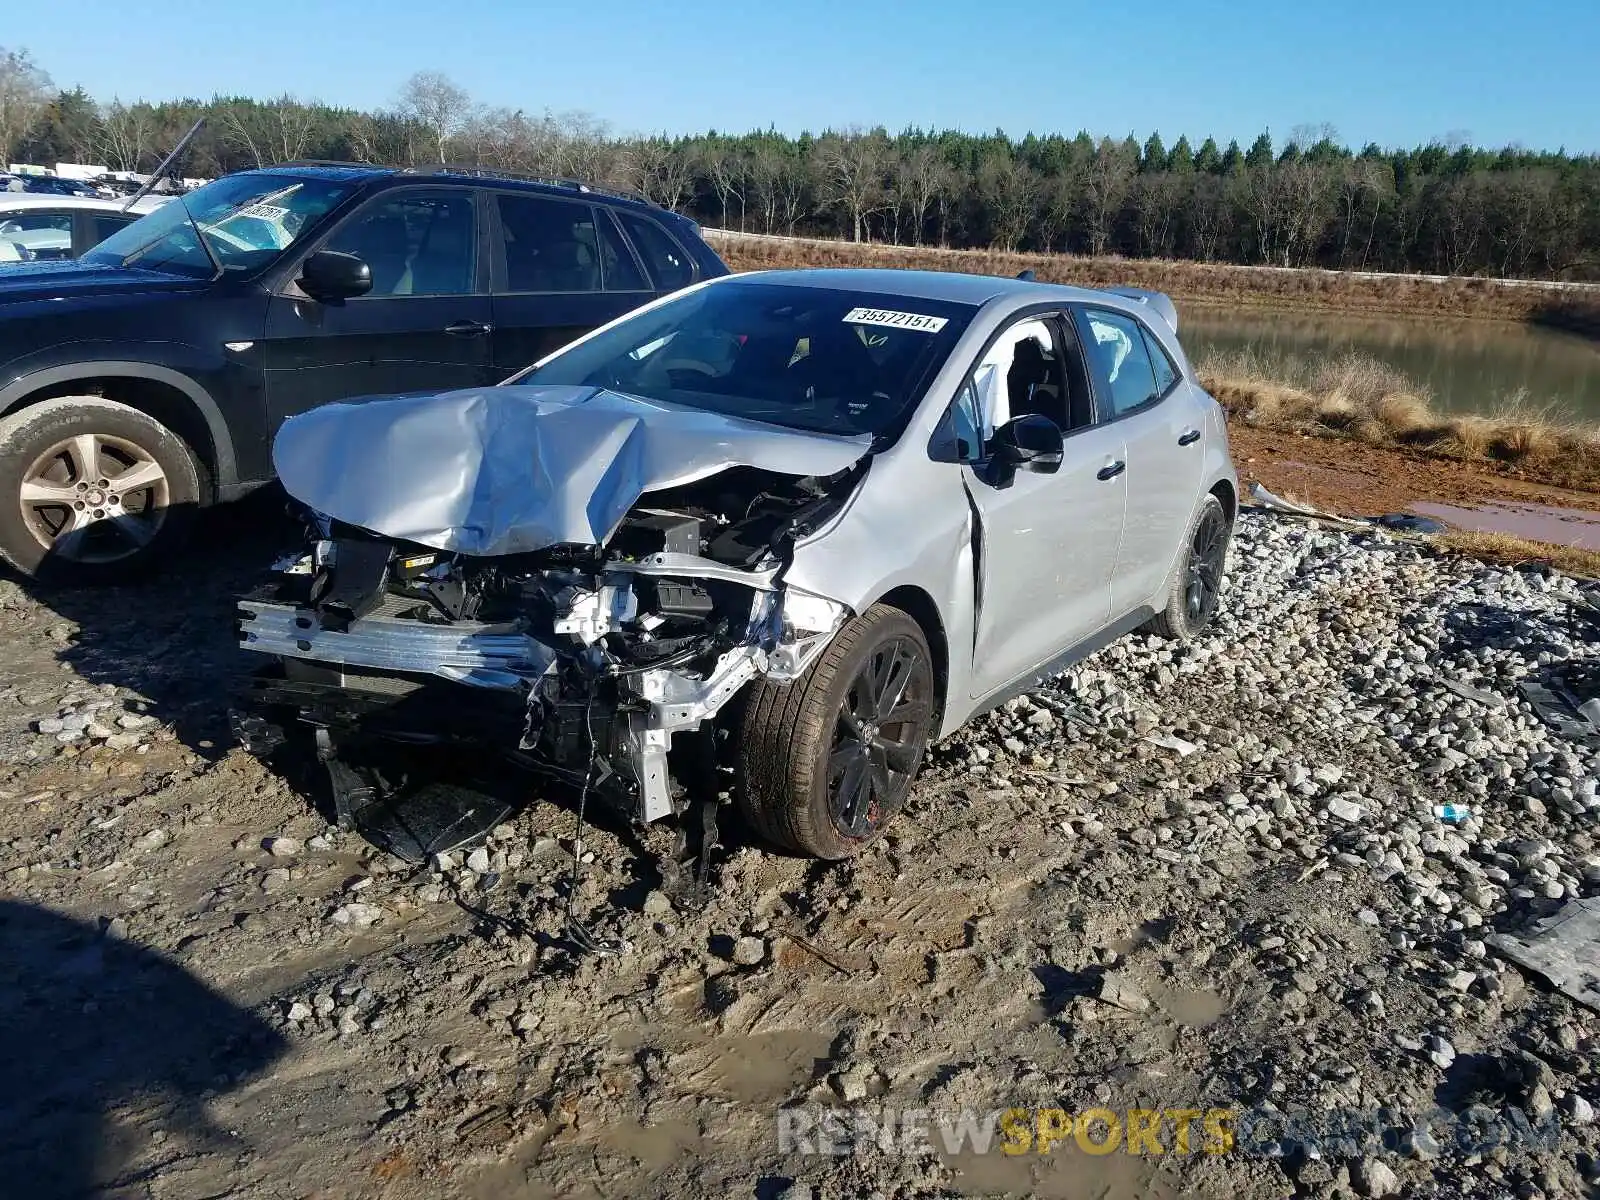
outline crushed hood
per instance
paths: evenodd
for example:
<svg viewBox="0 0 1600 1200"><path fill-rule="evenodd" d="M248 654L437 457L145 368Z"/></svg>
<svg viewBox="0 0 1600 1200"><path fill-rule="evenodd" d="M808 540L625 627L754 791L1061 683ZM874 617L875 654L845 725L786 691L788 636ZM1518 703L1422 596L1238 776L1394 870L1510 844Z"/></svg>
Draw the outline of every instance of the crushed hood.
<svg viewBox="0 0 1600 1200"><path fill-rule="evenodd" d="M527 552L558 544L602 544L643 494L688 483L739 465L797 476L835 474L864 456L871 439L802 432L588 387L505 386L330 404L288 419L278 432L273 451L275 469L289 494L321 513L382 535L445 550L486 557Z"/></svg>

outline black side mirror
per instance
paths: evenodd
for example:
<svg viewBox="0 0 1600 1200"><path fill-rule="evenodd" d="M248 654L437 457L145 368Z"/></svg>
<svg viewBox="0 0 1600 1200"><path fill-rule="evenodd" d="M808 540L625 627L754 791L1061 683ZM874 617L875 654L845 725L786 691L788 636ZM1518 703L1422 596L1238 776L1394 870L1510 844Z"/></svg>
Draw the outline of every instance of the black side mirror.
<svg viewBox="0 0 1600 1200"><path fill-rule="evenodd" d="M356 255L336 251L322 250L309 256L303 264L298 284L303 291L314 299L323 302L336 301L363 295L372 289L371 267Z"/></svg>
<svg viewBox="0 0 1600 1200"><path fill-rule="evenodd" d="M1040 473L1055 473L1063 462L1064 438L1061 429L1049 418L1038 414L1023 414L994 430L988 448L989 457L997 463L1016 470L1025 470Z"/></svg>

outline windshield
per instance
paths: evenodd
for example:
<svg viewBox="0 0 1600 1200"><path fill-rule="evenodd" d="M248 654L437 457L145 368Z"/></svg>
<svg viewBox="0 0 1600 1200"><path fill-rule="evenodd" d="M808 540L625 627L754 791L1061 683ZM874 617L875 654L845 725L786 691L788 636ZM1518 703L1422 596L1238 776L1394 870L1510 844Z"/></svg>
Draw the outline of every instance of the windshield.
<svg viewBox="0 0 1600 1200"><path fill-rule="evenodd" d="M896 431L916 402L933 369L943 361L976 310L970 306L884 294L732 280L706 287L632 318L565 351L507 382L601 387L659 401L817 432L878 435Z"/></svg>
<svg viewBox="0 0 1600 1200"><path fill-rule="evenodd" d="M225 272L258 269L295 244L316 221L348 195L349 187L320 179L264 174L247 174L225 177L166 204L109 237L83 256L83 260L96 265L133 266L210 278L215 272L212 256ZM205 246L197 239L196 226L204 233Z"/></svg>

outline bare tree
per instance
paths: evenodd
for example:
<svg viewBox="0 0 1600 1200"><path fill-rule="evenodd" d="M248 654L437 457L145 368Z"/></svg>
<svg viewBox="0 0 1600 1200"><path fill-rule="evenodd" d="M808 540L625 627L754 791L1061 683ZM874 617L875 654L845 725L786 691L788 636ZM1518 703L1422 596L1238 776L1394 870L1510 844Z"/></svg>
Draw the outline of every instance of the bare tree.
<svg viewBox="0 0 1600 1200"><path fill-rule="evenodd" d="M51 83L49 75L34 63L26 49L11 51L0 46L0 167L10 161L10 153L22 139L47 102Z"/></svg>
<svg viewBox="0 0 1600 1200"><path fill-rule="evenodd" d="M1117 143L1108 138L1102 140L1090 160L1084 183L1085 222L1090 242L1090 252L1096 255L1104 254L1109 244L1114 223L1128 194L1137 166L1136 157L1128 151L1126 143Z"/></svg>
<svg viewBox="0 0 1600 1200"><path fill-rule="evenodd" d="M1025 236L1033 220L1040 192L1040 180L1032 168L1008 153L996 153L985 159L978 171L978 189L990 213L996 249L1013 252Z"/></svg>
<svg viewBox="0 0 1600 1200"><path fill-rule="evenodd" d="M227 105L219 115L218 121L224 141L236 146L248 154L257 168L267 166L270 154L269 131L263 127L260 110L253 103L238 101Z"/></svg>
<svg viewBox="0 0 1600 1200"><path fill-rule="evenodd" d="M829 134L819 141L816 152L822 194L825 202L841 206L848 218L853 242L862 242L865 229L865 218L879 208L883 201L883 178L888 142L882 132L864 133L856 128L840 134Z"/></svg>
<svg viewBox="0 0 1600 1200"><path fill-rule="evenodd" d="M637 142L633 148L634 186L648 198L668 209L676 209L688 195L693 175L693 163L688 155L681 152L664 138L649 138Z"/></svg>
<svg viewBox="0 0 1600 1200"><path fill-rule="evenodd" d="M290 94L285 93L269 104L274 120L274 136L273 149L278 155L278 162L291 162L303 158L316 124L318 102L303 103Z"/></svg>
<svg viewBox="0 0 1600 1200"><path fill-rule="evenodd" d="M926 228L928 214L940 194L952 185L951 173L937 146L924 142L899 159L899 191L910 216L911 238L912 244L921 244Z"/></svg>
<svg viewBox="0 0 1600 1200"><path fill-rule="evenodd" d="M1517 169L1495 178L1492 187L1495 194L1491 206L1499 215L1496 239L1501 274L1508 276L1525 276L1558 191L1556 174L1546 169Z"/></svg>
<svg viewBox="0 0 1600 1200"><path fill-rule="evenodd" d="M1047 175L1042 179L1038 221L1042 249L1048 252L1056 249L1067 250L1071 239L1071 229L1083 206L1085 164L1075 158L1068 161L1061 171Z"/></svg>
<svg viewBox="0 0 1600 1200"><path fill-rule="evenodd" d="M443 74L435 71L424 71L413 74L402 87L399 97L400 108L428 131L435 140L439 163L446 162L446 143L464 124L471 112L471 102L468 93Z"/></svg>
<svg viewBox="0 0 1600 1200"><path fill-rule="evenodd" d="M748 174L747 162L735 146L712 144L703 151L701 165L719 199L722 228L729 228L730 200L737 198L740 206L740 230L744 227L745 191Z"/></svg>
<svg viewBox="0 0 1600 1200"><path fill-rule="evenodd" d="M1212 261L1218 257L1221 244L1232 231L1235 209L1226 184L1222 180L1210 175L1201 175L1194 178L1188 206L1188 227L1194 253L1203 261Z"/></svg>
<svg viewBox="0 0 1600 1200"><path fill-rule="evenodd" d="M1332 194L1329 171L1323 165L1300 158L1275 164L1264 164L1247 170L1241 180L1241 203L1253 221L1257 254L1261 262L1287 266L1313 258L1328 226Z"/></svg>
<svg viewBox="0 0 1600 1200"><path fill-rule="evenodd" d="M608 125L592 114L581 110L569 110L554 114L547 113L544 122L546 164L542 168L555 176L595 182L606 182L614 174L616 159Z"/></svg>
<svg viewBox="0 0 1600 1200"><path fill-rule="evenodd" d="M377 161L377 132L376 123L370 114L362 112L352 114L346 125L346 133L351 157L358 162L369 163Z"/></svg>
<svg viewBox="0 0 1600 1200"><path fill-rule="evenodd" d="M1445 179L1437 184L1431 200L1439 249L1439 261L1446 274L1458 275L1467 273L1473 256L1483 235L1486 222L1485 206L1486 190L1481 176L1464 175Z"/></svg>
<svg viewBox="0 0 1600 1200"><path fill-rule="evenodd" d="M1355 159L1343 163L1339 170L1335 186L1337 198L1340 251L1339 261L1341 268L1349 270L1363 216L1370 209L1381 208L1383 201L1380 176L1387 174L1387 170L1373 170L1380 165L1365 159Z"/></svg>
<svg viewBox="0 0 1600 1200"><path fill-rule="evenodd" d="M1180 180L1169 172L1155 172L1139 175L1134 182L1132 201L1140 244L1145 253L1153 258L1170 256L1174 248L1176 219L1182 201Z"/></svg>
<svg viewBox="0 0 1600 1200"><path fill-rule="evenodd" d="M1283 265L1306 264L1314 261L1328 229L1331 213L1333 179L1328 166L1304 158L1281 164L1276 173L1276 185L1281 194L1280 207L1285 220L1283 246Z"/></svg>
<svg viewBox="0 0 1600 1200"><path fill-rule="evenodd" d="M806 210L806 201L812 185L813 177L808 162L798 157L786 156L776 183L776 223L787 234L792 235L799 220Z"/></svg>
<svg viewBox="0 0 1600 1200"><path fill-rule="evenodd" d="M138 171L152 133L153 121L150 108L143 103L127 106L116 99L101 109L97 150L115 169L125 171Z"/></svg>
<svg viewBox="0 0 1600 1200"><path fill-rule="evenodd" d="M786 166L786 156L780 144L774 140L760 139L754 146L748 160L748 178L751 197L757 204L762 220L763 233L772 234L777 221L781 183Z"/></svg>

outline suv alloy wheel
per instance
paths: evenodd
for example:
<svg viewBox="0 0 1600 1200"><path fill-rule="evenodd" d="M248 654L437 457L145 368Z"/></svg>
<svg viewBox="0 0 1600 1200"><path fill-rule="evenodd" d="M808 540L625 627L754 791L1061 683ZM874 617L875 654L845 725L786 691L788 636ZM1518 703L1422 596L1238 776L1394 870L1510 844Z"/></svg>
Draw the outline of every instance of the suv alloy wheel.
<svg viewBox="0 0 1600 1200"><path fill-rule="evenodd" d="M104 583L120 581L155 564L183 541L201 500L200 471L186 444L166 427L135 408L94 396L53 398L0 419L0 556L17 569L46 583Z"/></svg>

